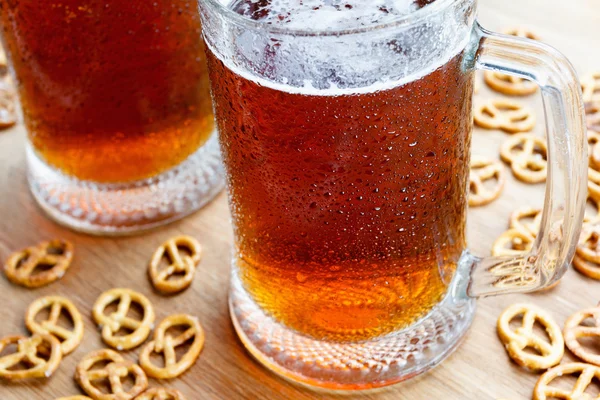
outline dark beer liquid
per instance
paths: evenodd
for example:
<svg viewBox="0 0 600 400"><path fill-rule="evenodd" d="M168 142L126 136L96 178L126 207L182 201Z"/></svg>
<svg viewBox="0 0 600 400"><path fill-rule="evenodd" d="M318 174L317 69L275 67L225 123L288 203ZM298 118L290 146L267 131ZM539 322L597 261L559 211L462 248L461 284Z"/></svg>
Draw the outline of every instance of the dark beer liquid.
<svg viewBox="0 0 600 400"><path fill-rule="evenodd" d="M462 54L458 54L424 76L388 87L336 95L336 90L300 89L254 81L225 64L209 50L208 60L223 155L228 172L230 199L236 239L237 272L246 290L266 312L290 328L317 338L341 341L365 340L406 327L425 315L444 297L465 246L466 193L471 125L472 76L461 69Z"/></svg>
<svg viewBox="0 0 600 400"><path fill-rule="evenodd" d="M10 54L18 82L18 88L26 125L34 151L48 164L75 178L100 182L125 182L151 177L179 164L195 151L210 137L214 127L204 49L200 36L200 24L196 0L60 0L9 0L0 2L0 24L5 47Z"/></svg>

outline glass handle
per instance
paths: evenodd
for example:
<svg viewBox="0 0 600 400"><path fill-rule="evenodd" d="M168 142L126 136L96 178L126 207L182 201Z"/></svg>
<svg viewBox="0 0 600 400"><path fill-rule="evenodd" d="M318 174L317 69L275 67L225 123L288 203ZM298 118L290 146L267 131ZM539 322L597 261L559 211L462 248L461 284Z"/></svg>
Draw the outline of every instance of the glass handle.
<svg viewBox="0 0 600 400"><path fill-rule="evenodd" d="M467 290L469 296L476 297L518 292L528 292L547 287L561 278L572 259L581 229L587 188L587 145L583 104L580 85L574 69L566 57L550 46L537 41L492 33L475 24L472 40L475 67L514 75L534 81L539 85L543 100L547 133L548 161L546 190L540 230L531 250L521 256L488 257L482 258L472 257L471 276Z"/></svg>

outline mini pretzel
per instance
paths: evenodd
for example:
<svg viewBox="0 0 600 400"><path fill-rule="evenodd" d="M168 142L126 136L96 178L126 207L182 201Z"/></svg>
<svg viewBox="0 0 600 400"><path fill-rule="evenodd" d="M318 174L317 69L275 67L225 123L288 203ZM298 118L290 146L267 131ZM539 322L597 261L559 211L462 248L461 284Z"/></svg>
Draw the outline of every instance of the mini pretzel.
<svg viewBox="0 0 600 400"><path fill-rule="evenodd" d="M539 379L534 389L533 400L565 399L566 400L593 400L593 398L585 393L587 387L591 384L594 377L600 380L600 367L582 363L567 363L555 367L545 372ZM550 384L555 378L578 373L580 374L572 390L568 390L556 387L550 386Z"/></svg>
<svg viewBox="0 0 600 400"><path fill-rule="evenodd" d="M581 85L583 94L583 98L584 102L600 102L600 71L596 71L590 73L586 75L581 78Z"/></svg>
<svg viewBox="0 0 600 400"><path fill-rule="evenodd" d="M123 358L119 353L108 349L93 352L87 355L76 367L75 379L83 391L95 400L126 400L133 399L147 388L148 384L147 378L143 370L136 364ZM107 394L102 392L93 382L106 379L110 384L111 392ZM123 380L129 376L134 376L134 386L127 391L124 390ZM110 362L102 368L93 368L94 365L102 362Z"/></svg>
<svg viewBox="0 0 600 400"><path fill-rule="evenodd" d="M488 204L498 198L503 189L505 182L504 168L500 162L487 159L481 157L473 156L470 165L469 185L470 189L469 198L469 206L480 206ZM492 179L496 180L495 186L491 189L486 188L483 182Z"/></svg>
<svg viewBox="0 0 600 400"><path fill-rule="evenodd" d="M600 168L600 133L599 133L592 129L588 129L587 133L588 149L588 154L590 161L590 170L593 167ZM592 179L593 172L591 172L589 178ZM596 177L600 177L600 173L599 175Z"/></svg>
<svg viewBox="0 0 600 400"><path fill-rule="evenodd" d="M564 337L567 348L574 354L581 359L592 364L600 365L600 354L591 353L585 350L578 341L579 338L584 337L591 337L596 339L596 341L600 341L600 307L595 307L576 312L569 318L565 324L564 333ZM594 319L594 326L590 326L580 325L587 319Z"/></svg>
<svg viewBox="0 0 600 400"><path fill-rule="evenodd" d="M25 323L28 329L33 333L52 335L62 341L61 346L62 355L66 355L72 352L82 341L84 332L84 327L81 315L73 303L69 300L60 296L50 296L36 299L28 308L25 319ZM73 324L73 330L67 329L58 325L58 320L63 309L68 314ZM35 319L42 309L50 308L48 319L40 322Z"/></svg>
<svg viewBox="0 0 600 400"><path fill-rule="evenodd" d="M9 280L16 284L31 288L35 288L47 285L61 278L69 267L73 258L73 246L70 242L62 240L53 240L48 242L43 242L35 246L27 248L12 254L6 262L4 269L6 275ZM34 274L36 268L43 265L48 265L52 267L51 269Z"/></svg>
<svg viewBox="0 0 600 400"><path fill-rule="evenodd" d="M586 122L588 129L593 129L600 130L600 101L596 102L591 102L585 103Z"/></svg>
<svg viewBox="0 0 600 400"><path fill-rule="evenodd" d="M592 223L586 223L583 227L579 242L576 249L576 254L573 260L573 264L576 269L583 274L593 279L600 280L600 226Z"/></svg>
<svg viewBox="0 0 600 400"><path fill-rule="evenodd" d="M510 306L500 315L497 327L499 337L504 344L509 355L518 365L534 370L550 368L560 362L564 353L564 342L560 328L554 321L550 315L543 310L533 305L527 304L515 304ZM550 339L550 343L538 336L532 331L536 320L543 325ZM511 329L510 324L511 320L520 315L522 316L522 325L514 330ZM532 348L538 351L542 355L532 354L524 350L527 348Z"/></svg>
<svg viewBox="0 0 600 400"><path fill-rule="evenodd" d="M484 71L484 79L487 85L492 89L500 93L507 95L520 96L524 96L532 94L536 92L539 86L535 82L511 75L507 75L496 71Z"/></svg>
<svg viewBox="0 0 600 400"><path fill-rule="evenodd" d="M492 249L492 256L519 256L528 251L532 248L535 238L526 232L516 229L509 229L500 235L493 244Z"/></svg>
<svg viewBox="0 0 600 400"><path fill-rule="evenodd" d="M97 300L93 308L93 317L95 321L102 329L102 337L105 343L118 350L128 350L136 347L143 343L148 337L152 328L155 318L153 307L149 300L141 294L129 289L111 289L100 296ZM133 301L143 308L143 319L140 321L127 316L129 310ZM107 306L117 300L119 301L117 311L107 315L104 312ZM131 333L123 336L116 336L116 334L122 327L132 331Z"/></svg>
<svg viewBox="0 0 600 400"><path fill-rule="evenodd" d="M4 129L13 126L17 122L16 101L17 101L16 96L13 90L6 88L0 88L0 129Z"/></svg>
<svg viewBox="0 0 600 400"><path fill-rule="evenodd" d="M488 129L501 129L509 133L526 132L532 130L535 125L536 119L533 112L530 108L519 103L503 99L491 100L479 106L474 109L474 121L478 126Z"/></svg>
<svg viewBox="0 0 600 400"><path fill-rule="evenodd" d="M540 230L541 220L542 216L541 209L529 207L525 206L518 209L513 212L510 217L510 228L516 229L527 234L535 238L538 234ZM528 223L524 221L529 218L533 218L533 222Z"/></svg>
<svg viewBox="0 0 600 400"><path fill-rule="evenodd" d="M154 334L154 340L148 343L142 350L140 354L140 364L149 376L159 379L169 379L177 377L187 370L195 363L199 356L204 344L204 332L197 318L183 314L169 316L163 320L158 326ZM189 341L193 340L189 349L185 355L177 362L176 348ZM164 367L158 367L151 362L150 357L153 352L158 353L162 353L164 358ZM182 326L187 327L184 333L176 337L173 337L167 333L169 329L176 326Z"/></svg>
<svg viewBox="0 0 600 400"><path fill-rule="evenodd" d="M151 388L146 391L134 399L137 400L186 400L184 395L179 391L175 389L159 388Z"/></svg>
<svg viewBox="0 0 600 400"><path fill-rule="evenodd" d="M17 352L0 357L0 378L11 380L19 380L33 378L49 378L58 367L62 358L60 343L56 338L50 335L41 334L35 334L28 338L21 336L10 336L0 339L0 354L8 346L17 344ZM9 370L13 367L20 364L26 364L29 368L21 370ZM48 354L48 360L39 357L39 353Z"/></svg>
<svg viewBox="0 0 600 400"><path fill-rule="evenodd" d="M527 183L538 183L546 181L547 169L547 150L546 143L543 139L531 134L518 134L504 141L500 151L501 158L510 165L514 175L520 180Z"/></svg>
<svg viewBox="0 0 600 400"><path fill-rule="evenodd" d="M202 249L198 241L189 236L178 236L167 241L156 250L149 264L149 276L154 287L161 292L166 293L177 293L189 287L193 279L195 271L195 267L201 259ZM161 271L158 268L163 257L168 258L171 263L168 267ZM187 249L191 252L191 256L182 256L178 249L183 247ZM183 274L183 276L177 279L171 279L169 279L177 274Z"/></svg>
<svg viewBox="0 0 600 400"><path fill-rule="evenodd" d="M527 28L523 27L511 27L504 30L503 33L507 35L517 36L518 37L527 38L533 40L540 40L540 38L538 34Z"/></svg>

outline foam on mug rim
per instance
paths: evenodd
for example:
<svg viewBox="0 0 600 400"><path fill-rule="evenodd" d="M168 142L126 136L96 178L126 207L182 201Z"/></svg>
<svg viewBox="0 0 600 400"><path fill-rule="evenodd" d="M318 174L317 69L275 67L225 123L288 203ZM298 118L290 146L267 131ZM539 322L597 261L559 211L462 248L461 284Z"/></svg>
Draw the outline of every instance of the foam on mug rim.
<svg viewBox="0 0 600 400"><path fill-rule="evenodd" d="M305 86L299 87L271 81L259 76L255 75L249 70L236 67L233 63L223 59L220 55L206 39L204 42L214 56L224 64L226 68L238 75L261 86L291 94L295 94L313 96L326 96L333 97L338 96L368 94L393 89L426 76L433 72L447 63L465 49L470 39L469 35L465 35L466 37L444 58L440 58L440 62L432 64L429 68L420 70L416 73L409 75L398 80L377 82L369 86L354 88L343 88L333 87L325 89L319 89L314 87L309 81L305 80Z"/></svg>

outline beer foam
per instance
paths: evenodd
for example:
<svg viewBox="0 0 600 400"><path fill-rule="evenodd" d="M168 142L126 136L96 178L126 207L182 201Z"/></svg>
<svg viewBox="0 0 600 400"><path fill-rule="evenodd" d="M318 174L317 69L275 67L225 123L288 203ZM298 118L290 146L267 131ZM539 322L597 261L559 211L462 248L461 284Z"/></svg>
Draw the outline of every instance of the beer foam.
<svg viewBox="0 0 600 400"><path fill-rule="evenodd" d="M349 29L361 26L391 22L399 17L412 13L433 0L357 0L353 1L331 0L238 0L231 3L229 8L244 16L254 20L259 20L268 24L284 26L291 29L323 30L334 29Z"/></svg>
<svg viewBox="0 0 600 400"><path fill-rule="evenodd" d="M470 38L470 31L474 17L474 8L465 14L464 9L471 7L473 0L458 0L442 11L435 13L422 23L350 34L330 35L300 35L284 32L269 32L266 25L264 29L242 26L205 24L205 34L206 42L210 51L235 73L262 86L289 93L319 96L335 96L371 93L396 87L421 78L439 68L465 49ZM229 5L250 19L285 28L340 29L361 27L367 24L392 22L400 16L415 11L416 3L412 0L370 0L364 4L338 10L334 5L343 3L334 0L238 0ZM386 13L379 9L386 3L395 11ZM330 16L336 13L341 14L337 19ZM241 5L254 8L241 10ZM286 9L286 17L278 16ZM222 30L235 29L229 34ZM267 12L263 12L265 5L269 6ZM424 4L429 0L417 0ZM287 16L291 8L294 12Z"/></svg>

